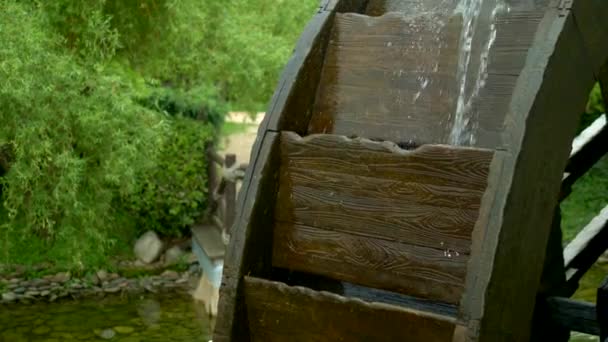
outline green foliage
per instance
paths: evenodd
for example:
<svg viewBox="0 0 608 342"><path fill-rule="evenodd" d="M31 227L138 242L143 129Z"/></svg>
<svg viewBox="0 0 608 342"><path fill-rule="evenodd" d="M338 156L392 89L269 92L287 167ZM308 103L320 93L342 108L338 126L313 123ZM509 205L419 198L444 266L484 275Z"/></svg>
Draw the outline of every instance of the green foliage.
<svg viewBox="0 0 608 342"><path fill-rule="evenodd" d="M188 91L183 91L179 89L165 88L154 88L148 95L138 101L145 107L174 116L179 116L198 120L211 124L217 132L222 127L227 110L226 104L219 99L213 88L198 88Z"/></svg>
<svg viewBox="0 0 608 342"><path fill-rule="evenodd" d="M205 148L207 143L214 139L213 126L190 119L176 116L171 122L171 131L166 138L157 166L141 179L142 189L129 199L133 213L139 227L146 230L151 229L168 236L177 236L184 233L186 229L202 216L206 203L207 188Z"/></svg>
<svg viewBox="0 0 608 342"><path fill-rule="evenodd" d="M217 87L224 98L236 107L256 112L270 98L280 72L290 55L295 43L305 24L312 16L318 5L318 0L289 1L285 0L145 0L95 0L87 1L56 0L39 2L53 24L66 39L67 46L83 56L95 56L95 61L107 60L115 51L123 61L146 78L159 80L165 85L188 90L203 86Z"/></svg>
<svg viewBox="0 0 608 342"><path fill-rule="evenodd" d="M109 234L116 226L117 209L113 205L113 198L118 194L125 196L136 190L138 175L153 167L163 134L163 127L159 116L137 105L128 95L121 80L94 69L77 64L71 55L62 51L60 38L49 31L47 18L32 7L13 0L6 0L0 6L0 115L0 145L10 150L12 155L9 170L0 180L2 184L2 199L7 215L0 228L2 235L0 243L3 261L10 262L26 254L34 261L39 261L52 254L56 263L78 267L88 256L103 256L114 243Z"/></svg>

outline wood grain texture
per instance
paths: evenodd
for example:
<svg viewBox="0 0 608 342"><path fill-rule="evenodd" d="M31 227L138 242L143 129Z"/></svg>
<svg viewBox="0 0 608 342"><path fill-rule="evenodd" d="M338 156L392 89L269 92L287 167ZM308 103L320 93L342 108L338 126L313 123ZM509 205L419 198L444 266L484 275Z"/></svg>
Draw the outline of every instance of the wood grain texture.
<svg viewBox="0 0 608 342"><path fill-rule="evenodd" d="M333 135L314 135L302 138L292 132L282 132L281 137L281 176L275 218L273 264L277 266L331 277L359 284L455 304L460 300L471 240L471 233L477 219L481 200L487 184L487 175L494 153L488 150L427 145L408 151L398 148L395 144Z"/></svg>
<svg viewBox="0 0 608 342"><path fill-rule="evenodd" d="M350 139L340 136L320 135L303 138L291 133L284 132L281 136L281 175L276 220L371 237L444 250L449 249L465 255L469 250L471 232L477 219L479 205L487 183L487 174L494 152L486 150L459 148L444 146L422 146L412 151L402 150L391 144L374 142L364 139Z"/></svg>
<svg viewBox="0 0 608 342"><path fill-rule="evenodd" d="M396 13L390 13L378 18L349 13L336 15L329 43L313 113L308 133L332 133L344 135L354 135L398 142L413 140L419 143L445 143L451 125L448 114L455 110L456 90L455 76L458 59L458 39L461 22L460 17L436 16L428 13L409 17Z"/></svg>
<svg viewBox="0 0 608 342"><path fill-rule="evenodd" d="M274 205L276 198L278 171L276 167L279 163L279 139L277 133L268 132L264 136L259 153L255 161L255 167L246 174L245 182L250 184L243 197L243 204L233 228L232 239L228 247L224 264L222 283L218 308L218 314L213 341L240 341L247 340L249 335L242 285L242 277L246 274L265 276L271 273L272 241L272 229L274 217Z"/></svg>
<svg viewBox="0 0 608 342"><path fill-rule="evenodd" d="M550 319L557 325L565 328L569 330L594 335L600 335L600 329L596 316L596 307L594 304L562 297L551 297L547 299L547 305L549 308Z"/></svg>
<svg viewBox="0 0 608 342"><path fill-rule="evenodd" d="M277 222L274 231L273 265L290 269L318 274L375 288L384 289L419 297L454 304L458 303L461 297L468 256L454 251L421 247L369 237L361 236L289 223Z"/></svg>
<svg viewBox="0 0 608 342"><path fill-rule="evenodd" d="M530 336L530 325L536 293L541 276L553 213L561 185L562 173L565 167L579 117L584 109L593 81L593 71L584 51L582 40L571 16L561 17L556 9L550 7L540 24L523 70L519 78L506 116L505 145L509 152L503 166L503 177L497 180L496 198L491 207L481 209L490 211L484 244L480 252L472 255L470 259L482 259L487 261L468 271L480 274L466 286L476 290L466 291L463 305L469 315L469 325L472 341L527 341ZM568 91L563 88L562 84L569 84ZM548 119L555 124L546 125Z"/></svg>
<svg viewBox="0 0 608 342"><path fill-rule="evenodd" d="M368 303L355 299L349 299L325 292L317 292L301 287L290 287L283 284L250 277L245 277L245 293L250 320L250 328L252 332L252 341L300 341L304 342L329 341L416 341L442 342L451 340L455 324L451 318L416 311L379 303Z"/></svg>

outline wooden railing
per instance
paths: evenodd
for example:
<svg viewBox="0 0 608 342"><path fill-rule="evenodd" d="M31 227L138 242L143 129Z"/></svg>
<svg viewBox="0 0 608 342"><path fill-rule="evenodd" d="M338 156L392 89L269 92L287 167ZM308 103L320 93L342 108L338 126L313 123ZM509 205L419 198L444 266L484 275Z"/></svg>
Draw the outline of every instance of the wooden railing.
<svg viewBox="0 0 608 342"><path fill-rule="evenodd" d="M208 168L207 172L208 176L209 203L206 215L221 232L224 239L224 244L228 243L227 239L230 237L230 229L234 221L236 208L237 182L243 180L247 164L236 165L236 154L226 154L225 158L220 155L215 151L214 146L210 146L207 150L208 162ZM218 174L218 165L220 171Z"/></svg>
<svg viewBox="0 0 608 342"><path fill-rule="evenodd" d="M547 310L541 314L547 314L550 324L570 331L575 331L600 336L600 341L608 342L608 276L598 285L597 294L597 300L595 304L569 298L578 290L579 282L584 275L608 248L608 205L588 224L577 235L563 250L563 254L558 258L550 258L551 246L548 247L548 262L554 262L562 259L564 264L549 266L562 272L560 283L549 293L542 304ZM574 140L571 155L564 174L560 199L560 203L571 193L573 184L598 162L608 151L608 126L606 113L596 120ZM561 230L557 234L560 238L554 243L561 243ZM554 227L560 228L558 222Z"/></svg>

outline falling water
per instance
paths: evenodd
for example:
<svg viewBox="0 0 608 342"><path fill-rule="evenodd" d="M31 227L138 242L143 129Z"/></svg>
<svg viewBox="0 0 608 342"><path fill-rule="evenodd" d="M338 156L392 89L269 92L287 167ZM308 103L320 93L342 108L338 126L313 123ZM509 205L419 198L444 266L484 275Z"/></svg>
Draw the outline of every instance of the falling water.
<svg viewBox="0 0 608 342"><path fill-rule="evenodd" d="M502 0L460 0L455 10L455 14L461 14L463 21L463 26L460 39L460 52L458 70L457 72L459 92L453 126L450 135L450 143L454 145L471 145L475 144L475 136L472 127L477 124L470 121L473 119L472 102L478 95L480 91L485 85L487 77L488 56L491 48L496 38L496 28L495 21L496 15L508 9ZM484 37L476 37L475 34L482 10L482 4L489 5L493 5L489 20L490 25L489 34L480 52L479 61L479 69L474 80L469 81L474 81L471 93L467 96L466 92L468 83L468 78L469 68L471 64L471 55L473 39L481 39Z"/></svg>

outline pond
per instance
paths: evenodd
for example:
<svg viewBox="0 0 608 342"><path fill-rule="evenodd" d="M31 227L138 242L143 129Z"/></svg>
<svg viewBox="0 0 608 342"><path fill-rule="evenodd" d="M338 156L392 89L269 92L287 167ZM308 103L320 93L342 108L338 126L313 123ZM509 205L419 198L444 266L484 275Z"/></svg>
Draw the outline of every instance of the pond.
<svg viewBox="0 0 608 342"><path fill-rule="evenodd" d="M203 306L195 304L189 295L176 293L169 295L151 295L122 297L118 296L86 300L57 302L49 304L39 303L28 305L0 306L0 342L39 341L43 342L98 341L146 342L165 341L198 341L207 342L212 338L211 333L213 322L201 311ZM582 279L580 289L572 298L595 302L595 290L608 272L608 264L597 264ZM598 337L573 333L570 342L598 341Z"/></svg>
<svg viewBox="0 0 608 342"><path fill-rule="evenodd" d="M42 342L101 341L143 342L166 341L209 341L211 337L211 322L206 315L201 312L201 305L196 305L188 294L172 294L167 295L119 297L119 296L96 299L57 302L52 304L40 303L28 305L0 306L0 342L38 341Z"/></svg>

